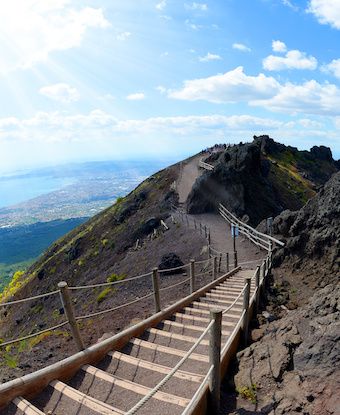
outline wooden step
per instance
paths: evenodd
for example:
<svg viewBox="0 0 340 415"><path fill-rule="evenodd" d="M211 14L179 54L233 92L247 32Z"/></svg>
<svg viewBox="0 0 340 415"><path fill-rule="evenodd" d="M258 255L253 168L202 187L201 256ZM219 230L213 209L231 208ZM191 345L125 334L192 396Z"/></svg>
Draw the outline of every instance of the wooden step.
<svg viewBox="0 0 340 415"><path fill-rule="evenodd" d="M113 376L102 370L97 368L90 365L83 365L82 370L91 375L112 385L112 387L116 385L120 387L134 392L140 395L145 396L150 392L151 388L146 387L137 383L129 381ZM154 394L152 399L155 399L160 401L169 403L183 407L185 407L189 404L190 400L180 397L159 391Z"/></svg>
<svg viewBox="0 0 340 415"><path fill-rule="evenodd" d="M192 303L194 307L195 308L199 309L201 311L202 307L204 310L212 310L217 309L222 311L228 307L219 304L209 303L197 301ZM232 308L227 314L227 316L230 317L238 318L240 317L240 313L237 313L237 311L241 311L242 309L237 310L237 308L236 307L234 312ZM211 313L208 311L209 315Z"/></svg>
<svg viewBox="0 0 340 415"><path fill-rule="evenodd" d="M53 389L59 392L63 395L70 399L75 403L79 404L79 406L98 413L104 415L123 415L124 412L107 404L85 394L71 387L60 381L51 381L50 385ZM76 413L79 413L78 409Z"/></svg>
<svg viewBox="0 0 340 415"><path fill-rule="evenodd" d="M227 295L213 292L209 292L204 295L206 296L201 298L203 298L207 297L208 298L214 299L216 298L226 300L226 302L228 302L232 303L238 297L232 296L233 297ZM238 302L242 302L243 300L242 295L238 300Z"/></svg>
<svg viewBox="0 0 340 415"><path fill-rule="evenodd" d="M125 362L135 366L157 372L166 375L171 371L171 368L146 361L117 351L113 351L108 353L109 356L122 362ZM176 378L189 381L191 382L200 383L203 381L203 376L197 375L186 371L178 370L172 375Z"/></svg>
<svg viewBox="0 0 340 415"><path fill-rule="evenodd" d="M169 320L165 320L162 322L164 329L168 329L171 330L175 328L181 331L187 330L191 330L194 332L199 332L198 335L205 330L205 326L201 326L179 323L175 321ZM230 331L222 330L222 334L227 335L231 333Z"/></svg>
<svg viewBox="0 0 340 415"><path fill-rule="evenodd" d="M205 316L210 316L210 313L209 309L203 308L186 307L184 310L188 315ZM239 314L236 315L228 313L222 316L225 321L231 321L233 324L234 327L236 323L240 316ZM216 305L215 307L212 308L216 308Z"/></svg>
<svg viewBox="0 0 340 415"><path fill-rule="evenodd" d="M161 336L166 337L172 339L179 340L191 343L196 343L197 339L199 336L196 337L186 336L179 334L153 328L151 329L145 330L144 334L145 333L149 333L155 336ZM200 344L205 346L209 345L209 341L204 339L202 340L201 340Z"/></svg>
<svg viewBox="0 0 340 415"><path fill-rule="evenodd" d="M174 314L174 318L177 320L182 321L190 321L193 323L197 323L197 325L200 324L206 326L210 322L209 318L197 316L189 314L179 312ZM224 321L222 319L222 326L229 327L234 327L235 323L234 322Z"/></svg>
<svg viewBox="0 0 340 415"><path fill-rule="evenodd" d="M156 386L171 370L178 362L181 358L176 356L161 354L162 360L160 361L156 360L158 355L149 350L149 357L143 355L147 350L141 350L141 359L128 355L124 355L124 360L115 358L108 355L100 362L96 366L108 373L116 377L134 382L147 387L152 388ZM199 372L192 370L197 364L197 361L192 360L188 360L161 389L161 391L184 398L191 399L204 377L204 370ZM125 357L140 360L141 365L131 364L131 360L126 359ZM206 363L199 362L197 365L206 367ZM112 352L113 355L121 352Z"/></svg>
<svg viewBox="0 0 340 415"><path fill-rule="evenodd" d="M28 415L43 415L45 414L25 399L21 397L17 397L19 398L15 398L12 402L23 414Z"/></svg>
<svg viewBox="0 0 340 415"><path fill-rule="evenodd" d="M186 352L181 350L161 345L135 338L131 339L129 343L131 343L140 347L145 348L163 353L165 353L180 357L181 357L185 356ZM201 362L207 362L209 361L208 356L203 355L195 353L192 353L189 358L189 359Z"/></svg>
<svg viewBox="0 0 340 415"><path fill-rule="evenodd" d="M226 308L232 304L234 302L232 301L228 301L220 298L216 298L202 297L199 302L201 303L204 302L210 304L214 304L218 307L221 307ZM242 304L236 303L237 304L233 305L232 309L238 310L242 310L243 309Z"/></svg>

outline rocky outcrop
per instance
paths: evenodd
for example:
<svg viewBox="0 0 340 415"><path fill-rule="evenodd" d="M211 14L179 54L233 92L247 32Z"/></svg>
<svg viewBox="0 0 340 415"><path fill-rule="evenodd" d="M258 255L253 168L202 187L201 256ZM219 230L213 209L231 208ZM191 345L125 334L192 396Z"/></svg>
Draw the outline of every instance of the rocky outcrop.
<svg viewBox="0 0 340 415"><path fill-rule="evenodd" d="M297 212L286 211L274 220L274 230L286 238L286 246L275 253L274 260L274 278L267 294L269 301L267 309L274 318L264 320L262 316L258 320L260 326L252 332L253 344L238 354L238 372L235 377L236 388L240 393L237 413L241 414L244 408L250 408L264 414L277 415L302 413L307 415L332 414L339 414L340 400L340 289L339 281L340 271L340 173L336 173L319 193ZM250 404L242 396L251 397L255 403Z"/></svg>
<svg viewBox="0 0 340 415"><path fill-rule="evenodd" d="M315 191L329 179L333 173L338 172L338 167L332 156L330 149L326 147L315 147L310 151L300 151L296 148L277 143L268 136L255 137L252 143L241 144L227 147L224 151L211 155L207 160L212 161L215 167L213 171L207 171L197 179L187 199L187 211L192 214L216 211L220 202L240 217L247 215L252 225L256 225L265 218L272 216L276 216L281 212L288 209L293 211L301 208L309 198L315 195Z"/></svg>
<svg viewBox="0 0 340 415"><path fill-rule="evenodd" d="M257 332L262 331L262 338L238 354L239 370L235 378L235 384L238 391L252 390L257 409L260 413L276 415L304 413L302 414L335 414L340 404L340 345L338 341L340 334L340 287L335 288L329 285L314 295L310 300L308 304L300 309L288 312L285 317L277 321L263 325ZM329 400L327 394L333 398Z"/></svg>
<svg viewBox="0 0 340 415"><path fill-rule="evenodd" d="M242 144L230 147L223 153L219 156L219 162L213 171L203 174L195 183L188 197L187 207L188 213L199 213L216 211L220 202L222 203L241 217L246 214L249 216L252 223L257 223L264 217L270 216L274 212L276 216L283 209L279 199L275 197L275 193L270 182L267 178L269 169L267 161L262 159L260 146L256 143L251 144Z"/></svg>

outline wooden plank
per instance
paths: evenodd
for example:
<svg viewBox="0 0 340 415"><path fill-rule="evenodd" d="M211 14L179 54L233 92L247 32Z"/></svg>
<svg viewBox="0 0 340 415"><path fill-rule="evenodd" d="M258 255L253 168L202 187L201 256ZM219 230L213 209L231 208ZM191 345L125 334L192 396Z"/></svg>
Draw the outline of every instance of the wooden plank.
<svg viewBox="0 0 340 415"><path fill-rule="evenodd" d="M180 323L170 320L167 320L163 321L163 324L169 326L169 328L173 327L177 327L183 329L189 329L195 331L202 332L206 329L205 328L204 326L200 326L187 324ZM230 331L223 331L223 334L226 335L230 334ZM207 321L209 322L208 318Z"/></svg>
<svg viewBox="0 0 340 415"><path fill-rule="evenodd" d="M130 381L119 378L112 375L102 370L90 365L83 365L82 370L91 375L99 379L107 382L111 384L134 392L143 396L146 396L151 390L151 388L142 385L135 382ZM158 391L153 396L154 399L183 407L186 407L190 401L188 399L167 393Z"/></svg>
<svg viewBox="0 0 340 415"><path fill-rule="evenodd" d="M12 402L16 407L26 415L44 415L44 413L34 406L32 404L22 397L16 397Z"/></svg>
<svg viewBox="0 0 340 415"><path fill-rule="evenodd" d="M135 357L116 351L112 352L109 352L108 355L117 360L142 368L164 374L168 374L171 370L171 368L166 366L160 365L153 362L149 362L145 360ZM174 377L177 378L197 383L201 383L205 377L202 375L198 375L190 372L179 370L174 373Z"/></svg>
<svg viewBox="0 0 340 415"><path fill-rule="evenodd" d="M156 336L160 335L161 336L169 338L187 342L194 343L197 341L197 337L188 336L170 332L168 331L156 329L152 328L153 329L146 330L146 333L154 334ZM209 345L209 341L204 339L199 343L202 345Z"/></svg>
<svg viewBox="0 0 340 415"><path fill-rule="evenodd" d="M57 391L74 401L85 407L98 413L104 415L123 415L124 412L107 404L89 396L71 387L60 381L52 381L49 385Z"/></svg>
<svg viewBox="0 0 340 415"><path fill-rule="evenodd" d="M152 343L147 341L135 338L130 340L130 343L136 345L140 347L142 347L158 352L170 354L176 356L181 357L185 356L187 352L182 350L176 349L161 345ZM208 363L208 357L204 355L193 353L189 358L189 359L197 361L204 362Z"/></svg>

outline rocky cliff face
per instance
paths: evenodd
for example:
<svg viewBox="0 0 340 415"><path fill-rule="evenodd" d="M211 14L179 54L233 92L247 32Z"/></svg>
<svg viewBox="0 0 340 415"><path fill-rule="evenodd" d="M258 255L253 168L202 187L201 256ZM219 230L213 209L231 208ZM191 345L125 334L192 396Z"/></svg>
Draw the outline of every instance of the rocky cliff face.
<svg viewBox="0 0 340 415"><path fill-rule="evenodd" d="M239 413L245 408L254 407L261 413L280 415L285 414L338 414L340 406L340 289L339 281L340 272L340 173L336 173L321 191L298 212L285 212L274 220L275 229L286 237L286 246L274 254L274 278L268 292L269 302L266 313L259 317L260 326L252 334L255 342L238 354L239 370L235 377L236 388L246 397L245 391L252 391L251 397L255 403L251 404L240 397L238 401Z"/></svg>
<svg viewBox="0 0 340 415"><path fill-rule="evenodd" d="M247 215L250 219L250 223L257 225L264 218L277 215L285 209L295 210L301 208L307 200L314 196L317 189L327 181L334 172L338 171L338 165L333 159L329 148L323 147L315 147L310 151L300 151L293 147L288 147L278 143L267 136L255 137L253 142L229 147L221 153L210 156L207 161L215 165L214 171L204 173L196 182L188 198L187 209L189 213L202 213L216 210L220 201L240 217Z"/></svg>

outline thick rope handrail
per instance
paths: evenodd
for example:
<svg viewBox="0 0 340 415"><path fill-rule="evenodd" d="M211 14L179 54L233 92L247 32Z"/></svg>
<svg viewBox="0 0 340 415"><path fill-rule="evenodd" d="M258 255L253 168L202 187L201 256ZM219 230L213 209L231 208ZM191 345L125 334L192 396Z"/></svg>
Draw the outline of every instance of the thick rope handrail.
<svg viewBox="0 0 340 415"><path fill-rule="evenodd" d="M24 299L16 300L4 303L0 303L0 307L9 306L7 305L12 305L24 302L31 301L49 296L51 296L59 293L60 291L61 290L57 290L53 291L39 295L34 296L25 298Z"/></svg>
<svg viewBox="0 0 340 415"><path fill-rule="evenodd" d="M204 263L212 261L211 260L211 258L208 259L199 261L195 261L195 265L198 265Z"/></svg>
<svg viewBox="0 0 340 415"><path fill-rule="evenodd" d="M158 270L160 273L169 272L175 271L180 269L188 267L191 264L187 263L189 264L184 264L184 265L171 268L167 269L159 269L158 267Z"/></svg>
<svg viewBox="0 0 340 415"><path fill-rule="evenodd" d="M246 264L253 263L261 261L263 261L263 258L260 259L247 261L246 261L238 263L238 265L242 265Z"/></svg>
<svg viewBox="0 0 340 415"><path fill-rule="evenodd" d="M223 355L228 348L229 348L230 344L233 340L235 335L239 329L240 325L241 325L243 320L246 313L246 309L245 311L244 309L240 317L240 318L237 323L232 332L229 336L227 341L223 348L222 347L221 355Z"/></svg>
<svg viewBox="0 0 340 415"><path fill-rule="evenodd" d="M122 305L112 308L93 313L88 314L83 316L75 317L76 321L78 321L93 317L111 312L115 311L124 307L126 307L136 303L140 301L150 297L154 295L154 293L153 292L138 298L130 302L122 304Z"/></svg>
<svg viewBox="0 0 340 415"><path fill-rule="evenodd" d="M185 283L189 281L190 281L191 278L190 277L184 280L169 286L164 287L159 289L159 291L164 291L171 288L175 288L175 287Z"/></svg>
<svg viewBox="0 0 340 415"><path fill-rule="evenodd" d="M188 415L192 413L192 407L194 403L202 391L208 381L209 378L211 374L214 369L214 365L211 365L207 373L202 382L190 401L188 405L182 413L181 415Z"/></svg>
<svg viewBox="0 0 340 415"><path fill-rule="evenodd" d="M214 323L212 319L204 331L196 341L194 344L182 358L174 367L155 387L143 398L132 408L127 412L126 411L125 415L133 415L161 389L168 381L180 368L182 366L195 350L206 335Z"/></svg>
<svg viewBox="0 0 340 415"><path fill-rule="evenodd" d="M233 303L224 310L223 309L222 314L224 314L228 312L235 305L241 297L245 290L247 286L248 285L244 285L243 289L242 290L236 298Z"/></svg>
<svg viewBox="0 0 340 415"><path fill-rule="evenodd" d="M23 341L31 338L36 337L47 332L55 330L62 327L70 322L66 321L57 325L29 335L6 342L0 343L0 348L5 346Z"/></svg>
<svg viewBox="0 0 340 415"><path fill-rule="evenodd" d="M128 278L117 281L102 283L88 285L80 286L70 286L69 289L72 290L77 290L95 288L107 286L115 285L136 280L147 277L152 275L152 271L148 273L144 274L133 277Z"/></svg>

